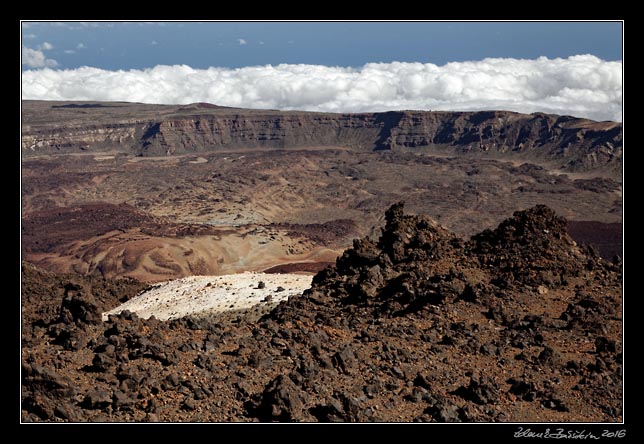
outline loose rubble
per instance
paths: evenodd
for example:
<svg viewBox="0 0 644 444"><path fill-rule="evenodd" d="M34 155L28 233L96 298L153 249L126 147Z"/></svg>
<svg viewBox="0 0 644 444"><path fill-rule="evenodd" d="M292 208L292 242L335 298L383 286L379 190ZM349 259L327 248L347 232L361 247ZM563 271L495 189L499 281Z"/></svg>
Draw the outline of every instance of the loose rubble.
<svg viewBox="0 0 644 444"><path fill-rule="evenodd" d="M114 421L203 421L442 422L617 422L622 420L622 262L609 262L569 238L564 220L544 205L521 211L494 228L464 241L423 216L404 215L402 202L386 211L386 224L379 239L359 239L332 265L315 275L311 288L280 303L273 311L253 321L236 312L233 319L186 317L164 321L151 317L145 320L126 309L102 322L101 314L139 293L142 285L134 281L112 281L53 275L23 264L22 420L59 422Z"/></svg>

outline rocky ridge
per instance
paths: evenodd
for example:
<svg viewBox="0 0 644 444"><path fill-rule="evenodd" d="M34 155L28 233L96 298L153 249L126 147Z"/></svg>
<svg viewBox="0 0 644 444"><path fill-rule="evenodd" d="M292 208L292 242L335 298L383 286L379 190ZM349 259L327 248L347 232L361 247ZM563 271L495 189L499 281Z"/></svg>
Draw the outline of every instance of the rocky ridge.
<svg viewBox="0 0 644 444"><path fill-rule="evenodd" d="M616 171L621 169L622 147L622 125L614 122L598 122L566 116L559 116L537 113L529 115L504 111L461 112L403 111L372 113L340 114L237 109L196 104L184 106L131 104L121 103L88 104L79 111L82 103L23 101L22 156L67 152L114 150L140 156L161 156L200 152L229 147L259 148L289 148L327 146L340 146L369 150L390 150L399 148L436 147L461 153L512 155L556 162L568 171L584 171L609 166Z"/></svg>
<svg viewBox="0 0 644 444"><path fill-rule="evenodd" d="M134 282L106 283L103 288L121 288L121 293L103 290L101 286L78 276L74 282L42 276L27 264L23 269L22 417L24 421L618 422L622 417L621 263L602 260L593 250L580 246L569 238L564 220L544 205L517 212L495 229L484 231L468 240L457 237L426 217L405 215L402 204L393 205L386 213L386 224L378 240L356 240L334 264L315 275L312 288L301 296L293 297L256 322L246 322L241 317L226 322L188 317L164 323L153 318L144 320L126 311L102 323L100 312L135 289ZM36 296L44 293L52 295L45 301ZM43 290L44 281L53 288Z"/></svg>

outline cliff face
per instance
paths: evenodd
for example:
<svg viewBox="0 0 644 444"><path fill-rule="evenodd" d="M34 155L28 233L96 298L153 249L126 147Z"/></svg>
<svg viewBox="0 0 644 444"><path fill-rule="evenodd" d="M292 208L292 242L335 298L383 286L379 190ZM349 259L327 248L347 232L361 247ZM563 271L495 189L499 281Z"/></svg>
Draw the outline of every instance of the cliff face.
<svg viewBox="0 0 644 444"><path fill-rule="evenodd" d="M220 147L267 147L282 148L316 146L348 146L371 149L384 127L378 120L378 115L361 114L318 115L313 113L291 114L282 114L277 112L266 114L238 114L227 116L194 116L157 122L146 125L144 133L140 141L140 153L147 155L176 154L213 149Z"/></svg>
<svg viewBox="0 0 644 444"><path fill-rule="evenodd" d="M368 150L388 150L400 147L415 147L436 146L461 153L522 154L542 159L560 161L562 167L571 170L585 170L608 166L621 168L622 150L622 125L614 122L598 122L570 117L536 113L530 115L501 111L467 112L436 112L414 111L350 114L262 111L200 106L175 106L120 104L67 109L70 105L53 105L49 102L24 101L23 106L23 128L22 147L24 156L52 152L74 152L80 150L116 150L144 156L172 155L206 151L223 147L255 147L288 148L312 146L343 146Z"/></svg>
<svg viewBox="0 0 644 444"><path fill-rule="evenodd" d="M93 124L77 127L55 126L43 128L33 128L23 124L22 143L23 155L29 152L42 154L52 151L64 152L108 148L134 148L142 135L143 125L134 123L115 123L113 124Z"/></svg>
<svg viewBox="0 0 644 444"><path fill-rule="evenodd" d="M398 113L401 119L389 130L390 134L386 145L392 148L397 146L410 147L438 145L455 146L459 152L473 152L524 153L545 160L563 160L567 170L586 170L609 164L621 164L622 152L622 125L614 122L598 122L566 116L560 116L537 113L530 115L499 111L479 112L412 112Z"/></svg>

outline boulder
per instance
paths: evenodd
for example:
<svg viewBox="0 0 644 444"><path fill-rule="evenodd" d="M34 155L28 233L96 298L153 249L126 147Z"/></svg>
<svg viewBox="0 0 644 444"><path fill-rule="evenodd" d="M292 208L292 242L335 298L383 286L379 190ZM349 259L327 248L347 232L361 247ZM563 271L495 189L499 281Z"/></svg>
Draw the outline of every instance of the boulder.
<svg viewBox="0 0 644 444"><path fill-rule="evenodd" d="M266 386L261 398L261 402L257 412L258 417L263 421L291 422L300 420L306 416L304 409L303 394L290 377L286 375L279 375Z"/></svg>

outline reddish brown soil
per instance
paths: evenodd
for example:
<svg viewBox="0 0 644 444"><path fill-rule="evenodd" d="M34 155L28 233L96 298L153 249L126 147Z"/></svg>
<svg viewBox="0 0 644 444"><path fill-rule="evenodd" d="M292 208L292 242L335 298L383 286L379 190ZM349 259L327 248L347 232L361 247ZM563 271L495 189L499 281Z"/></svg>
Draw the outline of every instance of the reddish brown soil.
<svg viewBox="0 0 644 444"><path fill-rule="evenodd" d="M141 211L127 204L115 205L101 202L70 207L54 208L32 212L22 219L22 244L24 252L50 252L63 245L80 240L87 240L114 231L124 232L136 228L146 235L162 237L176 237L229 234L231 230L223 230L205 225L183 224L173 223L166 218L155 217Z"/></svg>
<svg viewBox="0 0 644 444"><path fill-rule="evenodd" d="M124 231L132 228L152 223L155 219L126 204L116 205L98 203L62 208L55 208L32 212L22 219L22 241L23 251L30 252L49 252L60 246L74 241L86 239L116 230Z"/></svg>
<svg viewBox="0 0 644 444"><path fill-rule="evenodd" d="M264 270L265 273L283 273L306 272L311 272L316 273L328 266L332 266L334 262L303 262L299 263L291 263L283 264Z"/></svg>
<svg viewBox="0 0 644 444"><path fill-rule="evenodd" d="M332 266L316 274L312 289L279 305L272 313L253 323L238 319L224 325L213 319L186 318L169 322L140 319L125 312L103 324L99 314L115 301L132 296L140 286L132 282L99 281L81 277L61 277L23 267L22 421L177 421L520 422L619 422L622 418L622 264L605 261L591 251L576 246L565 230L565 221L543 206L517 213L494 230L484 231L468 242L423 217L405 216L400 205L388 210L385 228L378 241L359 239Z"/></svg>
<svg viewBox="0 0 644 444"><path fill-rule="evenodd" d="M354 236L358 236L358 225L355 221L346 219L339 219L323 223L315 224L292 224L286 223L274 224L270 224L269 227L278 229L285 230L289 236L296 237L306 237L317 244L327 246L333 246L343 241L348 237Z"/></svg>
<svg viewBox="0 0 644 444"><path fill-rule="evenodd" d="M623 227L621 223L603 223L595 221L568 221L568 230L572 238L577 242L591 245L598 250L599 254L605 259L610 260L615 256L623 257Z"/></svg>

